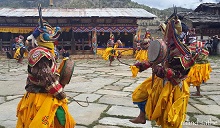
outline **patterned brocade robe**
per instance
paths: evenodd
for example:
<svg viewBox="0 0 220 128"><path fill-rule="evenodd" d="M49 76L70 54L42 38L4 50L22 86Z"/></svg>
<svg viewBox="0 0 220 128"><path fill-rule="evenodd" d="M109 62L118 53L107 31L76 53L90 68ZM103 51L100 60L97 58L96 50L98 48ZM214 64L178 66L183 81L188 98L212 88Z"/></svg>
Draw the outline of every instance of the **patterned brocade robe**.
<svg viewBox="0 0 220 128"><path fill-rule="evenodd" d="M55 60L53 56L48 49L42 47L38 47L30 51L28 62L28 74L27 83L25 88L27 92L34 93L49 93L53 95L58 99L62 99L66 97L66 96L63 90L63 85L62 85L58 82L59 78L59 74L55 71L57 71L57 68Z"/></svg>

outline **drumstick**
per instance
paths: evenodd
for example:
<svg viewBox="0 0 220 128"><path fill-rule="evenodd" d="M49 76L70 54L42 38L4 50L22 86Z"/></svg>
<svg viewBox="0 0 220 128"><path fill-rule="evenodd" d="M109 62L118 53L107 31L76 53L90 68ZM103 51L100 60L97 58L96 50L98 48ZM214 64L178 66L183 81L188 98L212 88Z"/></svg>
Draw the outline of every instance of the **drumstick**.
<svg viewBox="0 0 220 128"><path fill-rule="evenodd" d="M123 64L130 66L132 66L132 65L122 62L119 58L119 56L116 56L118 61ZM121 56L123 54L121 53L131 50L129 49L125 50L124 50L120 52Z"/></svg>
<svg viewBox="0 0 220 128"><path fill-rule="evenodd" d="M129 66L133 66L132 65L122 62L117 56L117 60L121 63Z"/></svg>

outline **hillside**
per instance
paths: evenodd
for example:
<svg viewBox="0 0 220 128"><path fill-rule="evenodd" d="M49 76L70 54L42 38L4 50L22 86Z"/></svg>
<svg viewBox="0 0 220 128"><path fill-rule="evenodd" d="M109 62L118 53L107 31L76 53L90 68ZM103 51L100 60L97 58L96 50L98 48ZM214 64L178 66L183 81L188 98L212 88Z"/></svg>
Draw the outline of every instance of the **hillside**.
<svg viewBox="0 0 220 128"><path fill-rule="evenodd" d="M53 0L53 8L142 8L151 13L156 15L162 20L163 20L173 12L173 10L174 9L170 8L164 10L161 10L137 3L130 0L110 0L112 1L106 0ZM43 6L41 7L50 7L49 2L51 0L0 0L0 3L1 7L20 8L36 8L39 3ZM177 8L183 11L190 11L192 10L181 8Z"/></svg>

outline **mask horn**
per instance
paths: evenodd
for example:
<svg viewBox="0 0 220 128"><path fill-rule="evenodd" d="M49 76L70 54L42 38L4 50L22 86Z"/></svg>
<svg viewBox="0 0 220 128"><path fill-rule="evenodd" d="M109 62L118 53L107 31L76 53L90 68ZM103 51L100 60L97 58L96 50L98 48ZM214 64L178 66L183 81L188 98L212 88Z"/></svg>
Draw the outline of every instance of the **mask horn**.
<svg viewBox="0 0 220 128"><path fill-rule="evenodd" d="M40 23L40 27L43 28L43 22L42 15L41 4L39 4L38 7L39 17Z"/></svg>
<svg viewBox="0 0 220 128"><path fill-rule="evenodd" d="M171 16L163 23L167 24L169 22L167 21L174 17L175 18L177 19L177 10L176 6L173 5L174 11L172 14L173 15L169 15Z"/></svg>
<svg viewBox="0 0 220 128"><path fill-rule="evenodd" d="M174 6L174 11L175 19L179 18L177 16L177 8L178 7Z"/></svg>

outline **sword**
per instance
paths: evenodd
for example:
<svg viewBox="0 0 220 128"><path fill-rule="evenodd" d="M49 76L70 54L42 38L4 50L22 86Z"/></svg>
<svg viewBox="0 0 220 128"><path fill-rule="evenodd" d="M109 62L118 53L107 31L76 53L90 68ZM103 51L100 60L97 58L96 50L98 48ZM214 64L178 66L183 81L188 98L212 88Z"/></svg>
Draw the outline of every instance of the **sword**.
<svg viewBox="0 0 220 128"><path fill-rule="evenodd" d="M38 7L39 17L40 23L40 27L43 28L43 22L42 15L41 4L39 4Z"/></svg>

